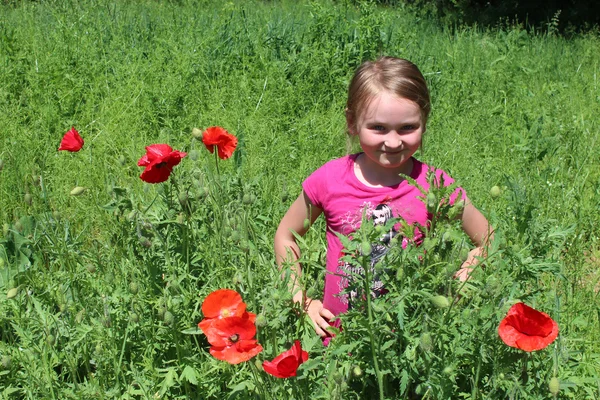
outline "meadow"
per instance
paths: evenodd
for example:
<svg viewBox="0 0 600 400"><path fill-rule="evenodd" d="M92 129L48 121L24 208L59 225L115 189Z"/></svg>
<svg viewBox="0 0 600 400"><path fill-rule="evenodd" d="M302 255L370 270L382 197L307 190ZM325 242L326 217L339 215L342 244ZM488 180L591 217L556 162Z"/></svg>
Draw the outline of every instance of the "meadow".
<svg viewBox="0 0 600 400"><path fill-rule="evenodd" d="M600 152L598 142L600 127L600 36L597 30L563 38L552 24L532 30L508 21L491 28L440 25L407 6L381 7L366 1L154 1L4 1L0 7L0 235L0 399L157 398L255 398L600 399ZM344 111L348 81L360 62L385 54L407 58L418 65L429 83L433 105L423 145L416 158L449 171L497 230L487 257L465 285L450 279L470 245L447 215L455 211L444 206L422 249L392 252L381 272L389 277L390 294L365 302L342 318L343 331L325 348L290 294L274 262L273 237L279 221L301 189L301 181L324 162L358 149L346 138ZM235 365L211 357L206 337L199 328L204 298L221 287L236 290L256 317L256 338L264 350L251 360ZM511 305L521 301L549 315L559 324L559 337L544 349L530 353L506 346L498 336L498 327ZM301 241L305 288L316 298L323 289L325 245L324 224L320 219ZM164 184L143 183L137 162L154 143L165 143L187 154ZM309 355L294 378L278 379L264 372L261 364L286 350L298 339ZM232 157L223 161L208 151L194 130L220 125L239 139ZM57 152L62 136L74 126L86 142L80 152ZM347 248L351 249L381 233L366 229ZM430 301L443 295L449 304ZM440 189L437 200L449 195Z"/></svg>

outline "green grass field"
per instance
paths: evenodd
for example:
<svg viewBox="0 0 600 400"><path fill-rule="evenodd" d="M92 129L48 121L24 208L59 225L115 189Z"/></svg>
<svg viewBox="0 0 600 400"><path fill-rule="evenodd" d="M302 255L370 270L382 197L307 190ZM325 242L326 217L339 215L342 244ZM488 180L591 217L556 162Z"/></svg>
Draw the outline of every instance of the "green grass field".
<svg viewBox="0 0 600 400"><path fill-rule="evenodd" d="M551 30L532 32L515 25L483 30L475 27L442 27L408 7L379 8L366 2L176 1L54 1L3 2L0 6L0 208L0 398L312 398L545 399L549 398L600 399L600 152L598 143L600 128L600 36L593 32L564 39ZM348 80L359 63L384 53L415 61L429 82L433 105L423 147L417 158L450 172L498 231L487 261L457 298L458 283L448 278L459 265L464 239L448 221L432 231L425 260L409 251L390 261L392 294L364 304L370 318L356 310L343 319L344 332L325 349L295 305L275 266L272 242L279 220L300 191L300 182L322 163L348 153L344 112ZM234 366L212 358L206 338L197 330L203 298L220 287L238 290L251 311L262 316L257 338L264 348L257 361L270 360L299 338L310 356L295 378L277 379L265 374L254 360ZM550 315L560 326L559 338L544 350L528 354L503 345L496 331L509 306L520 300ZM153 143L165 143L188 153L166 184L142 183L137 161ZM323 221L318 221L301 243L307 290L318 297L323 285L325 242ZM240 140L233 158L218 163L191 131L221 125ZM57 152L62 135L73 126L82 134L86 144L79 153ZM455 299L449 308L432 307L428 299L438 293ZM547 386L552 377L559 378L560 392L552 394ZM69 195L76 185L87 188L80 196ZM501 188L499 197L489 193L493 185Z"/></svg>

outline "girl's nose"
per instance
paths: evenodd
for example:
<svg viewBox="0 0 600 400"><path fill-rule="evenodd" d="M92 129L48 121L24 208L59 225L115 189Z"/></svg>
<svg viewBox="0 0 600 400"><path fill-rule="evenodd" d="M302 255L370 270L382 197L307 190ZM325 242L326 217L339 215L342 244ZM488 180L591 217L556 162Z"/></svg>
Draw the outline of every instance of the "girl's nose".
<svg viewBox="0 0 600 400"><path fill-rule="evenodd" d="M394 148L398 148L402 146L403 144L401 136L394 132L391 132L387 139L386 137L385 145L388 147Z"/></svg>

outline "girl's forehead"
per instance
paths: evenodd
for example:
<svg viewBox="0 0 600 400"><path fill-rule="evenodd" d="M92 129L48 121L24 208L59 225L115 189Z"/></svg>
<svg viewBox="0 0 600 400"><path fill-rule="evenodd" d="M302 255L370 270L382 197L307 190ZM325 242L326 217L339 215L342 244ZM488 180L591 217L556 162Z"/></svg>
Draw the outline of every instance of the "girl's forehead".
<svg viewBox="0 0 600 400"><path fill-rule="evenodd" d="M358 112L358 119L363 120L387 118L418 119L422 119L422 111L419 105L415 102L407 98L401 97L387 91L382 91L367 98L364 104Z"/></svg>

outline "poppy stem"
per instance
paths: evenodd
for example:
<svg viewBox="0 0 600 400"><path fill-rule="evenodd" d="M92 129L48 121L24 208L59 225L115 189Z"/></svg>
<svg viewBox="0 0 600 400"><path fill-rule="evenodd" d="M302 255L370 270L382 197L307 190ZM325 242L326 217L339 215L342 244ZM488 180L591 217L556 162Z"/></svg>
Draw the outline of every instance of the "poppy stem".
<svg viewBox="0 0 600 400"><path fill-rule="evenodd" d="M216 168L217 176L220 180L219 163L218 152L215 150L214 152Z"/></svg>
<svg viewBox="0 0 600 400"><path fill-rule="evenodd" d="M523 383L523 385L526 385L528 380L528 365L529 353L525 353L523 356L523 367L521 376Z"/></svg>

